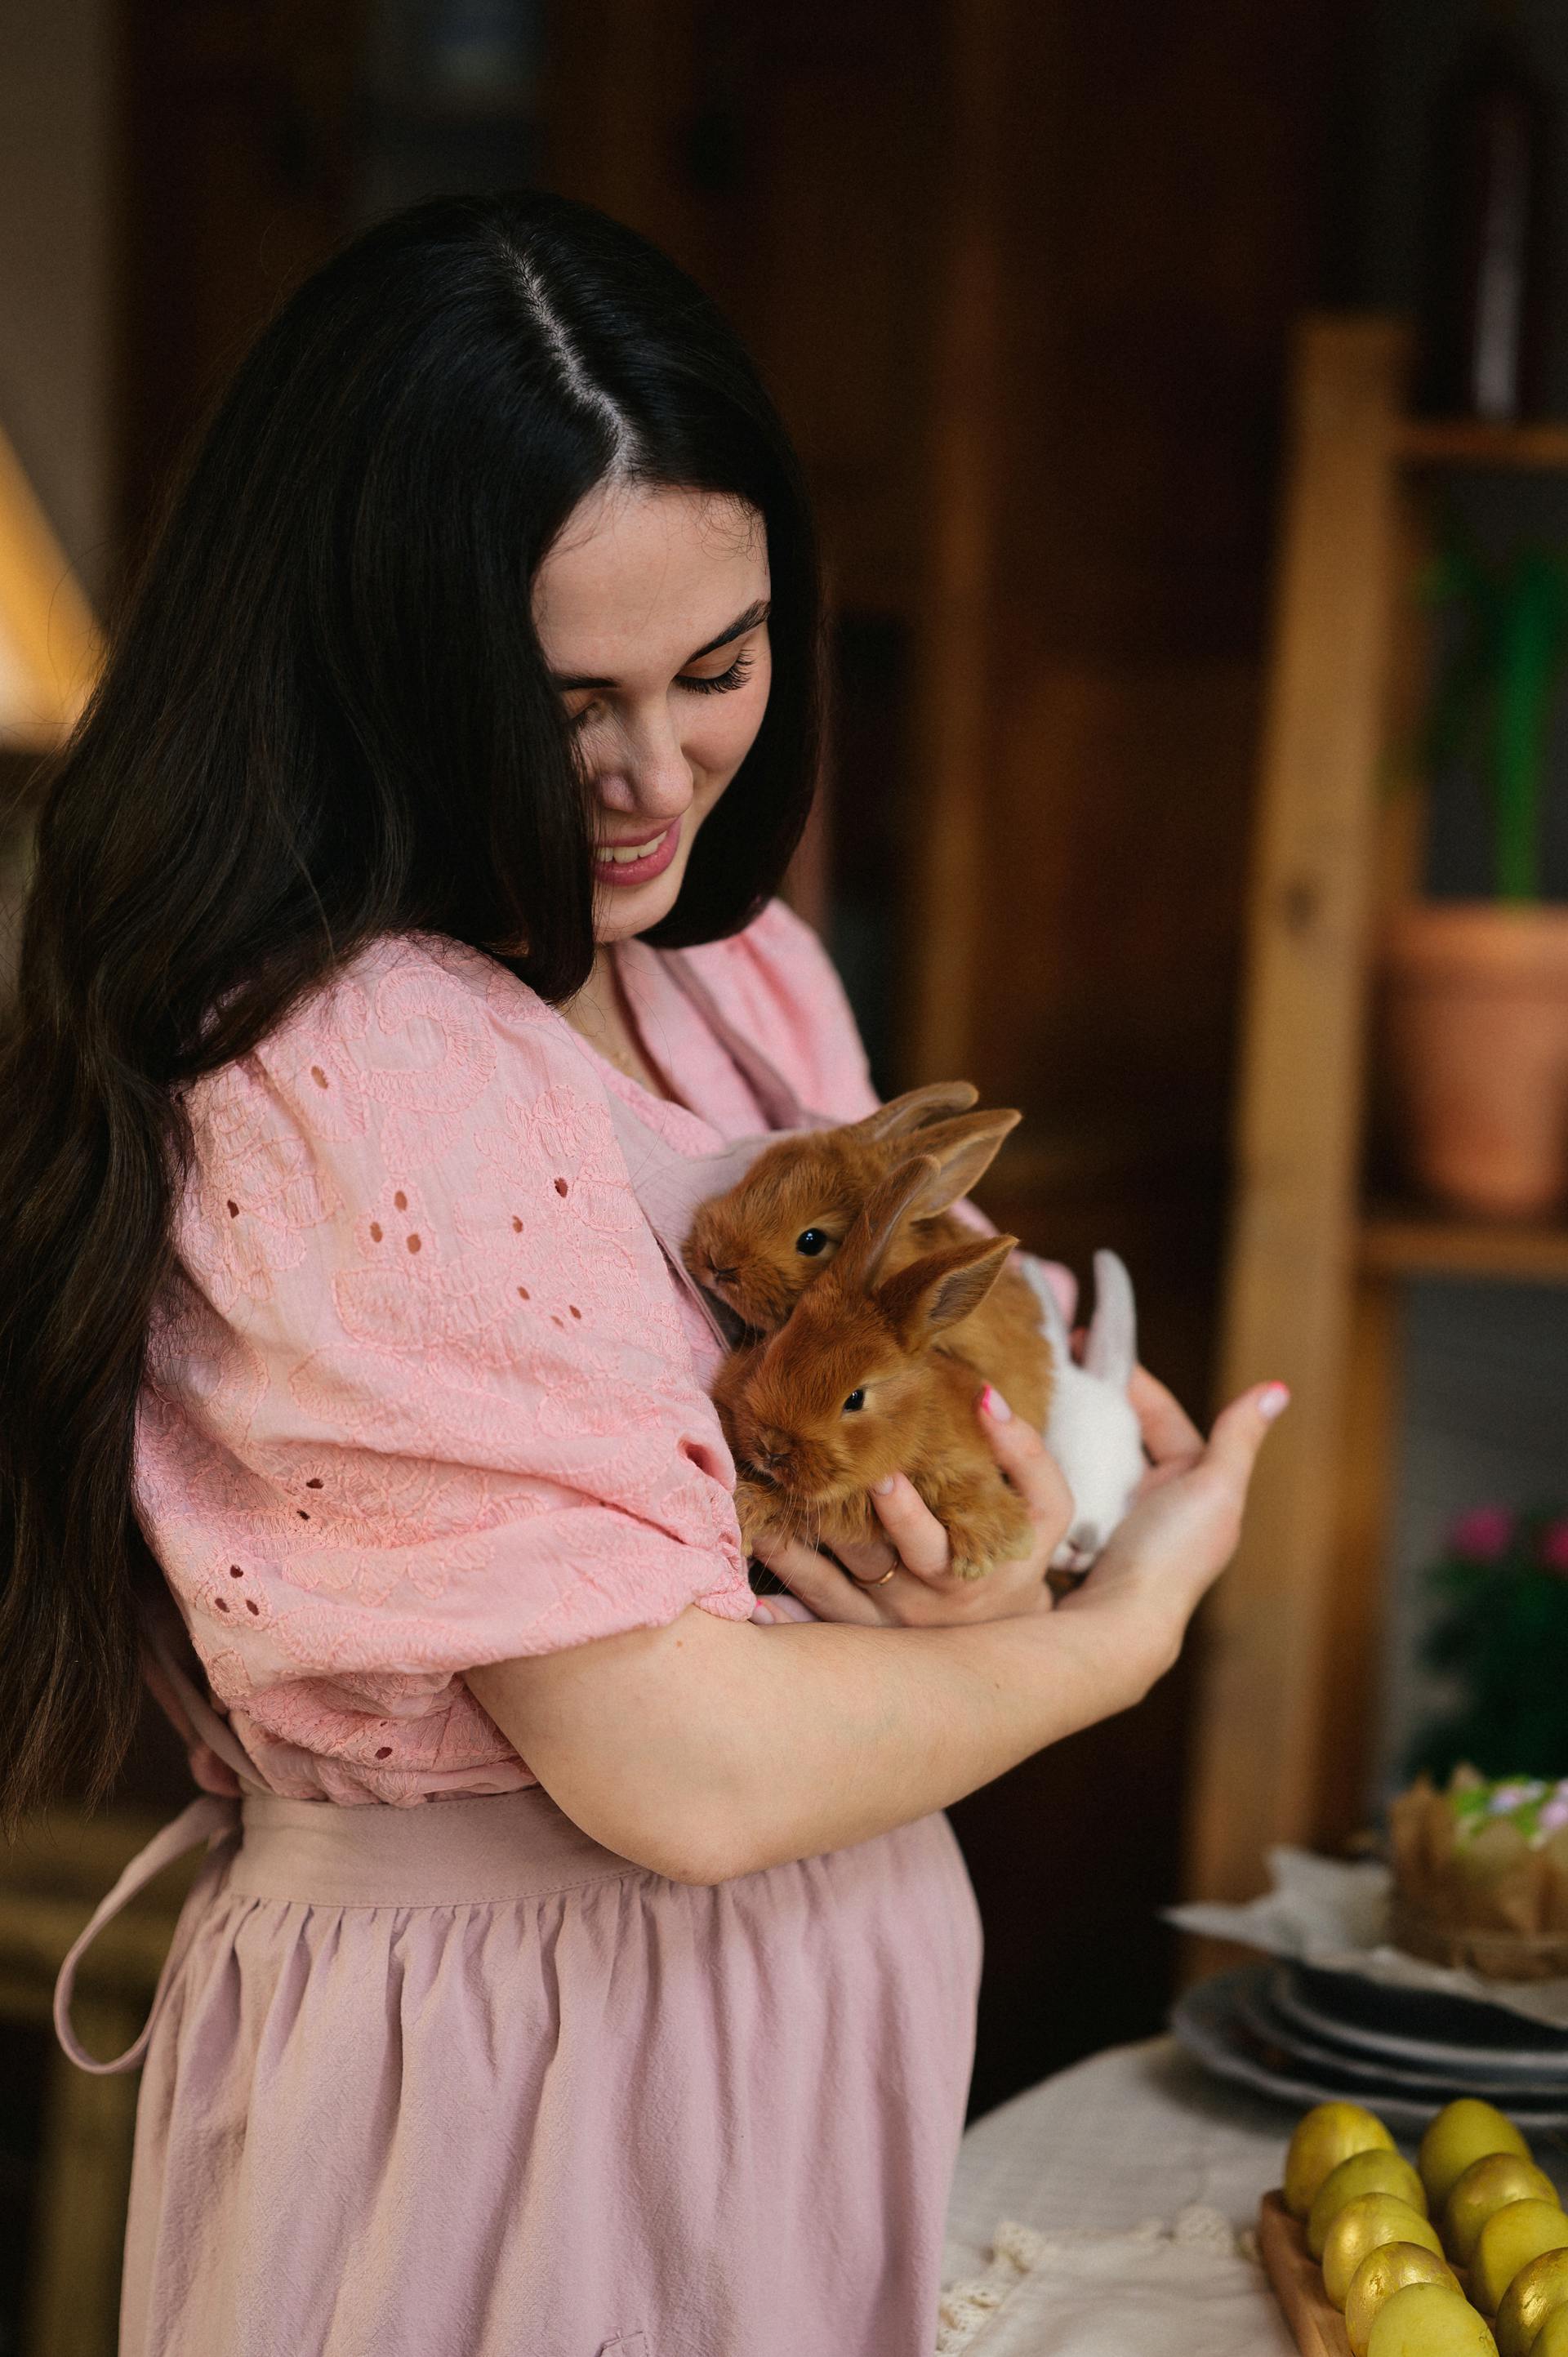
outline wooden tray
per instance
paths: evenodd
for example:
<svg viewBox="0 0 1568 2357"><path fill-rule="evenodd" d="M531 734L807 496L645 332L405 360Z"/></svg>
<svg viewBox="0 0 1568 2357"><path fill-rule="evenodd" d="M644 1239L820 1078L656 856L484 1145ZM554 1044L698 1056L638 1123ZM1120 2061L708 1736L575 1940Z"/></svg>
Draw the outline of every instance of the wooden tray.
<svg viewBox="0 0 1568 2357"><path fill-rule="evenodd" d="M1342 2316L1330 2303L1324 2289L1321 2269L1309 2253L1303 2226L1287 2212L1281 2192L1272 2190L1262 2199L1258 2229L1260 2255L1281 2308L1303 2357L1352 2357Z"/></svg>

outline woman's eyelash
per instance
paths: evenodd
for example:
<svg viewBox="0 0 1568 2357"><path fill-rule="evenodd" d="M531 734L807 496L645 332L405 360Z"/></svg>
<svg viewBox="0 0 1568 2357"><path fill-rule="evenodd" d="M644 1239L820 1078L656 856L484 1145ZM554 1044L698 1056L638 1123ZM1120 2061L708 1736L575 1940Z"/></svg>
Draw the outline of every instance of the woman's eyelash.
<svg viewBox="0 0 1568 2357"><path fill-rule="evenodd" d="M753 667L754 656L748 652L737 657L725 672L715 676L703 678L682 676L680 685L702 694L720 694L736 689L744 684ZM599 700L596 698L568 717L568 726L577 730L600 708Z"/></svg>
<svg viewBox="0 0 1568 2357"><path fill-rule="evenodd" d="M715 676L704 678L683 677L681 683L693 692L705 694L729 692L743 684L752 667L753 658L748 652L738 656L726 671Z"/></svg>

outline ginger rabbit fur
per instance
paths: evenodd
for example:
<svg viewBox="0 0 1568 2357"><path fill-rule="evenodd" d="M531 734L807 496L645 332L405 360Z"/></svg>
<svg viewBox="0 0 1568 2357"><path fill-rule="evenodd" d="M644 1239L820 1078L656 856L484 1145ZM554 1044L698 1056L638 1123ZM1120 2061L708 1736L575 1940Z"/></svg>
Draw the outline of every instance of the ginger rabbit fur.
<svg viewBox="0 0 1568 2357"><path fill-rule="evenodd" d="M968 1082L927 1086L890 1101L861 1122L786 1137L759 1154L737 1185L697 1208L682 1254L694 1279L725 1301L755 1333L776 1332L805 1289L829 1265L876 1186L914 1155L931 1157L936 1173L910 1206L890 1267L975 1232L948 1214L950 1206L976 1184L1021 1116L1010 1109L970 1114L977 1092Z"/></svg>
<svg viewBox="0 0 1568 2357"><path fill-rule="evenodd" d="M979 1390L992 1383L1025 1418L1043 1428L1051 1398L1052 1359L1031 1288L1002 1284L1016 1238L960 1232L922 1251L913 1214L942 1184L939 1157L918 1153L878 1179L849 1224L829 1265L809 1279L779 1329L741 1345L722 1366L713 1394L737 1466L736 1506L747 1548L783 1534L830 1546L881 1535L867 1493L877 1479L902 1469L949 1533L953 1572L968 1579L1027 1549L1033 1532L1024 1501L1003 1479L974 1410Z"/></svg>
<svg viewBox="0 0 1568 2357"><path fill-rule="evenodd" d="M971 1240L975 1231L950 1214L950 1207L978 1183L1021 1115L1012 1109L970 1112L977 1093L971 1083L930 1084L892 1100L861 1122L783 1139L762 1152L735 1188L698 1207L682 1254L693 1277L721 1298L757 1334L777 1332L802 1295L832 1263L876 1187L914 1156L930 1160L932 1172L912 1199L886 1250L887 1275L947 1245ZM1049 1338L1041 1340L1038 1298L1018 1268L1008 1266L965 1328L962 1355L979 1366L1032 1364L1041 1351L1047 1386L1053 1353ZM999 1375L993 1378L1010 1404L1027 1413Z"/></svg>

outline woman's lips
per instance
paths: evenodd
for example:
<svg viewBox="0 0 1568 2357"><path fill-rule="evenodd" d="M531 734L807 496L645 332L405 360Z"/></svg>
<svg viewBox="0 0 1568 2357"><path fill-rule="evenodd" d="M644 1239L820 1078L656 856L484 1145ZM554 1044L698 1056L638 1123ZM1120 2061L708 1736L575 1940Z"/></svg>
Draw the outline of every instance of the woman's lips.
<svg viewBox="0 0 1568 2357"><path fill-rule="evenodd" d="M594 862L595 877L600 884L619 888L640 885L660 875L673 860L680 845L681 826L677 820L659 834L646 839L640 844L628 843L613 846L618 856L606 856L609 847L604 845ZM625 855L629 852L637 856L628 858Z"/></svg>

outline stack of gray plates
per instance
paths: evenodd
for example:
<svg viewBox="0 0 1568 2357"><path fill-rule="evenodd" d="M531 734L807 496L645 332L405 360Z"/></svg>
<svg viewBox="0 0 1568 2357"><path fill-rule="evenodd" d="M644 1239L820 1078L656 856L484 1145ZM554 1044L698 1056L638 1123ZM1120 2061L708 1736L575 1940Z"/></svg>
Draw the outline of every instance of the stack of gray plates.
<svg viewBox="0 0 1568 2357"><path fill-rule="evenodd" d="M1483 2097L1509 2114L1524 2131L1568 2128L1568 2035L1484 2001L1393 1986L1356 1975L1268 1961L1222 1975L1190 1989L1176 2006L1171 2026L1181 2043L1211 2071L1300 2110L1330 2098L1355 2101L1373 2109L1392 2126L1420 2130L1440 2106L1458 2094Z"/></svg>

